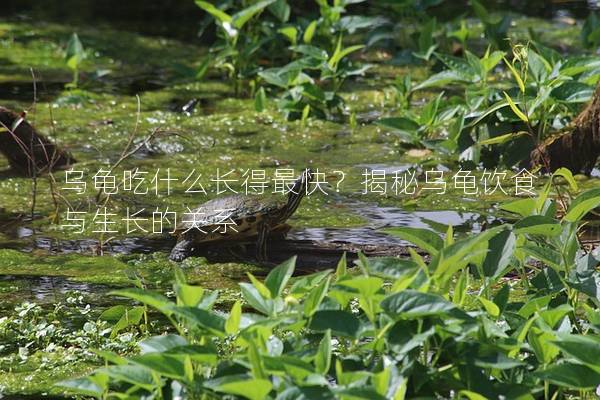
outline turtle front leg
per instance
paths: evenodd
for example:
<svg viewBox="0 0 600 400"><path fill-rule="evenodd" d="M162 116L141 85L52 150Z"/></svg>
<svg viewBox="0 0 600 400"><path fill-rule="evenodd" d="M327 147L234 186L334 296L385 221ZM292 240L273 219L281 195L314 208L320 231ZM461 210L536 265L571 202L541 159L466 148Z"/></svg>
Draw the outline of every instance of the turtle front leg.
<svg viewBox="0 0 600 400"><path fill-rule="evenodd" d="M183 261L183 260L191 255L193 248L193 242L188 239L182 239L176 243L170 254L170 260L177 262Z"/></svg>
<svg viewBox="0 0 600 400"><path fill-rule="evenodd" d="M267 260L267 246L268 228L267 224L263 223L258 227L258 236L256 246L256 259L262 262Z"/></svg>

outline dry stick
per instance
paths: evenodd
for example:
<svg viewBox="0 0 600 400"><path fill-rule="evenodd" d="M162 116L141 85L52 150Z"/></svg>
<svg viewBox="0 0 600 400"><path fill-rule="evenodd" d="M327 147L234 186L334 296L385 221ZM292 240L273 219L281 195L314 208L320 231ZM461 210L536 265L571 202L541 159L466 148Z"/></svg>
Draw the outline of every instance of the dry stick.
<svg viewBox="0 0 600 400"><path fill-rule="evenodd" d="M137 103L136 121L134 126L134 130L129 134L128 141L122 152L120 157L109 169L107 174L111 174L118 165L126 159L129 155L129 151L131 147L136 136L140 120L141 108L141 101L139 95L136 95ZM99 202L101 198L102 192L100 188L96 196L96 201ZM134 153L139 150L142 146L138 146L135 150ZM143 141L142 144L146 144Z"/></svg>
<svg viewBox="0 0 600 400"><path fill-rule="evenodd" d="M140 121L141 111L141 101L139 95L136 95L137 103L136 122L133 130L128 137L128 141L119 158L109 169L107 175L109 175L123 162L131 156L138 152L141 148L156 137L161 132L160 128L156 128L138 145L132 148L135 138L137 134ZM97 251L102 254L104 245L115 237L110 237L104 241L101 236L99 240L98 249ZM96 196L96 203L99 204L102 199L103 188L100 188ZM106 194L108 195L103 199L102 206L106 207L110 200L110 194ZM117 185L117 189L119 188L121 184Z"/></svg>
<svg viewBox="0 0 600 400"><path fill-rule="evenodd" d="M30 149L33 159L32 165L33 169L32 182L32 195L31 214L32 228L35 214L36 203L37 199L37 189L38 185L37 176L37 164L35 161L35 152L33 151L33 147L34 135L32 135L31 140ZM32 78L33 90L33 102L30 108L33 110L33 115L35 116L36 105L37 101L37 87L36 78L34 72L32 68L30 68ZM45 149L45 146L41 146Z"/></svg>
<svg viewBox="0 0 600 400"><path fill-rule="evenodd" d="M58 199L62 199L69 208L72 208L70 203L68 201L57 189L57 183L53 173L53 168L54 164L58 159L57 155L58 145L59 141L52 109L50 103L48 103L48 108L50 120L50 127L52 134L52 136L57 144L53 156L53 161L49 168L48 175L48 182L50 186L50 191L55 209L55 214L54 218L56 222L58 222L58 218L60 206ZM42 85L44 86L44 90L46 90L44 81L42 79Z"/></svg>

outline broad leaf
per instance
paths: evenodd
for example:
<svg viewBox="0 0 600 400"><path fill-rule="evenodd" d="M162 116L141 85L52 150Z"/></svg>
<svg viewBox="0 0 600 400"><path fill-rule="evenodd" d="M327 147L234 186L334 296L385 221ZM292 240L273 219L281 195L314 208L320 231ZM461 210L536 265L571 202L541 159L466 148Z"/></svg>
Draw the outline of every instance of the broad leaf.
<svg viewBox="0 0 600 400"><path fill-rule="evenodd" d="M390 295L381 302L381 307L386 313L394 318L415 318L432 315L440 315L456 308L454 304L437 295L428 293L424 293L413 290L404 290L404 291Z"/></svg>

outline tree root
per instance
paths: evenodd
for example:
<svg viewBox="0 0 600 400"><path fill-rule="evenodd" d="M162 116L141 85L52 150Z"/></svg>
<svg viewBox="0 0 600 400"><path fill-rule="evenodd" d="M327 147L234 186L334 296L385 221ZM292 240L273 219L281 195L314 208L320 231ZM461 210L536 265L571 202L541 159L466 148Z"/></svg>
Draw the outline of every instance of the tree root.
<svg viewBox="0 0 600 400"><path fill-rule="evenodd" d="M0 151L8 160L10 166L15 172L29 176L34 176L46 172L64 168L69 166L76 162L70 153L58 147L47 138L36 131L22 116L15 113L10 110L0 106Z"/></svg>
<svg viewBox="0 0 600 400"><path fill-rule="evenodd" d="M547 172L553 172L562 167L568 168L572 173L582 173L589 175L595 166L600 153L600 85L598 85L590 103L585 108L573 121L567 129L548 138L531 152L531 167L540 167Z"/></svg>

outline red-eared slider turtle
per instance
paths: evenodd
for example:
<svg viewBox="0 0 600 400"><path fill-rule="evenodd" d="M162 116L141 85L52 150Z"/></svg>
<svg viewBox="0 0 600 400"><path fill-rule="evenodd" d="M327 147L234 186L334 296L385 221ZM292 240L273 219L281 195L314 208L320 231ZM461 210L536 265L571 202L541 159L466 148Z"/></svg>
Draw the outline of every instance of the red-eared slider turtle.
<svg viewBox="0 0 600 400"><path fill-rule="evenodd" d="M261 261L266 260L266 241L270 233L286 233L290 228L285 222L296 210L305 194L308 185L313 179L312 171L306 168L290 189L287 199L285 197L248 195L234 195L211 200L186 214L194 216L179 224L174 233L179 238L170 255L170 259L174 261L180 261L191 255L197 245L219 241L246 242L251 239L256 240L256 258ZM230 226L224 227L224 219L230 222Z"/></svg>

